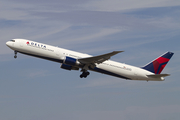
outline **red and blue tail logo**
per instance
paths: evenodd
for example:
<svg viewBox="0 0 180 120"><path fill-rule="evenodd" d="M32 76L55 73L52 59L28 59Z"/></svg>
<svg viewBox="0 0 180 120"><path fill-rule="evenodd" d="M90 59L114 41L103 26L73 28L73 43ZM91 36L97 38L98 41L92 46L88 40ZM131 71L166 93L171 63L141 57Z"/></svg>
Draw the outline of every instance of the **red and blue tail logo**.
<svg viewBox="0 0 180 120"><path fill-rule="evenodd" d="M152 62L148 64L143 67L142 68L151 72L155 73L156 74L160 74L167 64L173 55L175 53L169 52L167 52L161 56L160 57L156 59Z"/></svg>

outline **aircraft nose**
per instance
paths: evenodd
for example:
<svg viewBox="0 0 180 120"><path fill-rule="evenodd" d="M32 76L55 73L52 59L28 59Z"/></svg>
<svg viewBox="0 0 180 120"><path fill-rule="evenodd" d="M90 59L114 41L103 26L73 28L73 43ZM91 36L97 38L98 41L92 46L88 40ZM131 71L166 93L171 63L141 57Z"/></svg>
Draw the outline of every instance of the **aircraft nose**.
<svg viewBox="0 0 180 120"><path fill-rule="evenodd" d="M9 48L11 45L11 44L8 40L8 42L6 42L6 44Z"/></svg>

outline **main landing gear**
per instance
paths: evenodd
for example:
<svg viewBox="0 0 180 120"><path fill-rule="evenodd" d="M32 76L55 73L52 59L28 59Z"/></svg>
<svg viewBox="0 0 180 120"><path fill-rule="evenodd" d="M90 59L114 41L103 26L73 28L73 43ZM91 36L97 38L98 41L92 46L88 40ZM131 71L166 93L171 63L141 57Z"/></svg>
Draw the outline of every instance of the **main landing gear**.
<svg viewBox="0 0 180 120"><path fill-rule="evenodd" d="M82 73L80 76L80 78L84 78L82 77L86 78L90 73L86 70L89 70L88 66L89 68L89 65L87 64L85 65L84 65L81 71Z"/></svg>
<svg viewBox="0 0 180 120"><path fill-rule="evenodd" d="M17 51L14 51L14 55L15 53L14 58L17 58Z"/></svg>
<svg viewBox="0 0 180 120"><path fill-rule="evenodd" d="M90 73L88 71L84 71L80 76L80 78L84 78L82 77L86 78Z"/></svg>

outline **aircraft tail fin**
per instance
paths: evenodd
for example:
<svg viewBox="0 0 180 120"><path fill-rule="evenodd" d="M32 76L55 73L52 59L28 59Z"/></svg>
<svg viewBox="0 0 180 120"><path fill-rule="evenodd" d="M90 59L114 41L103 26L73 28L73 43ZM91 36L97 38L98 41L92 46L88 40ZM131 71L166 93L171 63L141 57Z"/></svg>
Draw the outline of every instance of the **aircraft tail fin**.
<svg viewBox="0 0 180 120"><path fill-rule="evenodd" d="M142 68L151 72L155 74L160 74L167 64L173 55L174 53L171 52L167 52L165 53L156 59L149 63L143 67Z"/></svg>

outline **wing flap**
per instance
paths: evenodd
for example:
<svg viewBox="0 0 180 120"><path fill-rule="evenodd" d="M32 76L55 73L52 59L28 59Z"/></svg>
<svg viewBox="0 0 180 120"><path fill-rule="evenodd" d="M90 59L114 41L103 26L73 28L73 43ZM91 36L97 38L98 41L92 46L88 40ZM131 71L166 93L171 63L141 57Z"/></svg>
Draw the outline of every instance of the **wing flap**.
<svg viewBox="0 0 180 120"><path fill-rule="evenodd" d="M123 51L113 51L113 52L101 55L92 57L78 59L78 61L84 64L92 64L96 63L99 64L109 59L110 59L110 57L117 54L121 52L125 52Z"/></svg>

